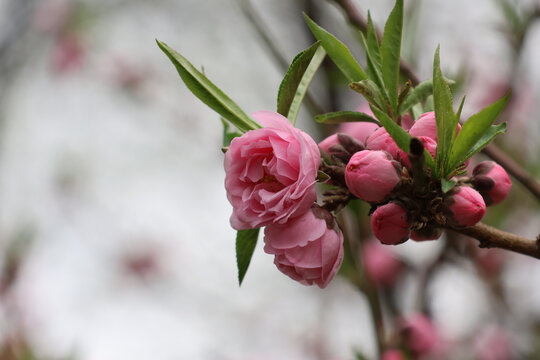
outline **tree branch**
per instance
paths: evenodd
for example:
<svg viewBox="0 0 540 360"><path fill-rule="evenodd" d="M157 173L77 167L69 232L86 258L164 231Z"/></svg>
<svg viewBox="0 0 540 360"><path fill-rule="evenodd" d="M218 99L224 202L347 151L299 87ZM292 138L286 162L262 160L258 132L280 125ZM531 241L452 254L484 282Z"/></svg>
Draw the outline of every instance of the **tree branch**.
<svg viewBox="0 0 540 360"><path fill-rule="evenodd" d="M538 238L535 240L529 239L510 233L500 230L480 222L472 227L460 228L450 228L453 230L460 233L477 239L480 243L480 247L485 248L499 248L530 256L535 258L540 259L540 241Z"/></svg>

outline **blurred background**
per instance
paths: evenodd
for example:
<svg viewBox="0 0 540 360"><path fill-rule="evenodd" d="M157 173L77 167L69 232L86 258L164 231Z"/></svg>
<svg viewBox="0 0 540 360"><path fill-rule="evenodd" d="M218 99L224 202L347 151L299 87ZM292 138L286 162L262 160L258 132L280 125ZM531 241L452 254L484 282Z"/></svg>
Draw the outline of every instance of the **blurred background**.
<svg viewBox="0 0 540 360"><path fill-rule="evenodd" d="M303 10L344 41L361 60L362 49L341 8L329 0L153 0L0 0L0 359L64 359L91 360L148 359L255 360L351 360L360 352L368 359L379 358L367 299L343 277L338 277L324 290L300 285L280 273L259 243L242 287L238 288L233 230L228 225L231 208L224 192L220 118L191 94L154 41L160 38L185 56L247 112L275 109L278 86L292 57L313 42L301 15ZM539 151L540 113L540 2L536 0L429 0L407 0L403 54L421 80L431 78L434 49L440 43L443 72L457 81L456 94L468 94L463 115L471 115L513 88L512 100L503 116L510 128L498 145L535 175L540 175ZM506 347L489 359L540 359L540 262L523 256L494 251L477 251L474 242L463 241L453 250L463 257L441 257L451 241L443 237L440 241L404 244L389 250L406 268L393 290L402 314L420 311L418 297L428 310L450 354L448 358L478 358L479 335L492 331ZM485 222L533 239L540 232L538 202L515 180L510 198L501 205L489 209ZM324 111L354 109L362 103L328 63L314 81L312 95ZM374 21L381 29L394 1L353 0L362 15L370 8ZM302 111L298 126L320 140L327 129L316 128L308 111Z"/></svg>

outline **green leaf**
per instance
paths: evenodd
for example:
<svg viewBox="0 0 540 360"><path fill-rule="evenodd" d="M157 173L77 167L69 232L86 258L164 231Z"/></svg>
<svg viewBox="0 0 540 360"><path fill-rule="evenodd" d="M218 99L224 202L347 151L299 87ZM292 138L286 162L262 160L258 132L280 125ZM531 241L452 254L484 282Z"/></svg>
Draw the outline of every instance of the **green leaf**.
<svg viewBox="0 0 540 360"><path fill-rule="evenodd" d="M199 71L184 57L164 43L158 40L156 40L159 47L169 58L176 68L183 81L191 92L203 102L243 132L261 127L257 122L245 114L243 110L215 85L203 74Z"/></svg>
<svg viewBox="0 0 540 360"><path fill-rule="evenodd" d="M327 174L324 172L320 170L318 170L317 174L316 181L320 183L324 183L332 178Z"/></svg>
<svg viewBox="0 0 540 360"><path fill-rule="evenodd" d="M294 126L302 102L307 92L309 85L322 62L326 54L319 41L303 51L294 58L280 86L278 96L277 112L288 118Z"/></svg>
<svg viewBox="0 0 540 360"><path fill-rule="evenodd" d="M447 180L443 178L441 180L442 193L446 193L450 190L457 184L456 181L451 180Z"/></svg>
<svg viewBox="0 0 540 360"><path fill-rule="evenodd" d="M366 39L362 33L359 33L364 46L366 52L367 66L367 71L368 79L374 82L378 88L380 93L385 98L385 102L389 102L389 98L385 88L384 82L381 71L380 64L377 64L375 60L367 43Z"/></svg>
<svg viewBox="0 0 540 360"><path fill-rule="evenodd" d="M237 232L236 243L236 255L237 259L238 275L239 285L243 284L242 283L248 268L258 239L259 229L255 229L241 230Z"/></svg>
<svg viewBox="0 0 540 360"><path fill-rule="evenodd" d="M419 103L426 100L428 96L432 95L433 91L433 83L432 79L422 82L412 89L406 97L401 107L401 111L400 112L402 116L404 114L414 106Z"/></svg>
<svg viewBox="0 0 540 360"><path fill-rule="evenodd" d="M504 128L493 128L492 124L502 111L508 102L510 95L510 90L506 95L497 101L471 117L465 122L456 138L451 151L449 172L453 171L454 168L485 146L499 133L504 132ZM480 139L483 143L488 140L484 145L480 144ZM477 146L481 146L479 150Z"/></svg>
<svg viewBox="0 0 540 360"><path fill-rule="evenodd" d="M379 121L375 119L371 116L362 112L344 111L337 112L327 113L315 116L315 121L318 123L333 124L337 124L345 122L371 122L379 124Z"/></svg>
<svg viewBox="0 0 540 360"><path fill-rule="evenodd" d="M331 59L342 72L348 80L350 82L354 82L363 80L367 78L366 74L358 63L351 54L348 48L334 36L318 25L304 13L304 17L311 31L317 40L321 41L323 47Z"/></svg>
<svg viewBox="0 0 540 360"><path fill-rule="evenodd" d="M389 96L391 106L395 114L397 111L397 105L399 81L399 71L401 44L403 21L403 0L396 0L395 5L389 16L385 26L383 37L381 43L381 56L382 74L387 92Z"/></svg>
<svg viewBox="0 0 540 360"><path fill-rule="evenodd" d="M349 87L353 90L360 93L370 104L376 106L377 108L386 112L387 108L384 100L377 85L371 80L363 80L359 82L354 82L349 84Z"/></svg>
<svg viewBox="0 0 540 360"><path fill-rule="evenodd" d="M466 97L465 95L464 95L460 104L458 110L456 114L456 118L458 122L459 122L464 104Z"/></svg>
<svg viewBox="0 0 540 360"><path fill-rule="evenodd" d="M377 34L369 11L368 12L368 20L366 37L367 43L367 49L369 49L371 55L375 66L379 69L381 69L381 62L380 47L379 42L377 38Z"/></svg>
<svg viewBox="0 0 540 360"><path fill-rule="evenodd" d="M389 116L375 107L371 107L373 112L379 120L381 124L387 131L394 140L400 149L401 149L407 153L409 152L410 141L410 137L409 133L392 120Z"/></svg>
<svg viewBox="0 0 540 360"><path fill-rule="evenodd" d="M456 132L458 121L453 111L452 104L452 95L449 87L442 75L440 67L440 60L439 55L440 47L438 46L435 53L433 68L433 94L437 132L437 146L435 163L436 165L436 178L443 178L447 173L448 161L454 137Z"/></svg>
<svg viewBox="0 0 540 360"><path fill-rule="evenodd" d="M231 128L230 124L223 118L221 118L221 121L223 125L223 134L222 147L228 147L233 139L242 135L242 133Z"/></svg>

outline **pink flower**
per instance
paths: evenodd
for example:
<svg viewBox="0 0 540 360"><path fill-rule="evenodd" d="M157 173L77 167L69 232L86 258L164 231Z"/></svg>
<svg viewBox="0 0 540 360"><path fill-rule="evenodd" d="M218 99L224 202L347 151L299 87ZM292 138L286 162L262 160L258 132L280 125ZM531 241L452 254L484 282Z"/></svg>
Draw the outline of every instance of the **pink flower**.
<svg viewBox="0 0 540 360"><path fill-rule="evenodd" d="M80 38L75 35L66 35L66 36L59 37L54 46L52 54L52 64L53 70L59 73L64 73L73 70L79 69L83 64L85 56L85 48Z"/></svg>
<svg viewBox="0 0 540 360"><path fill-rule="evenodd" d="M364 245L362 255L363 262L368 278L372 280L375 283L384 286L391 286L395 281L398 276L402 266L402 264L396 256L386 247L375 241L369 241Z"/></svg>
<svg viewBox="0 0 540 360"><path fill-rule="evenodd" d="M401 329L406 345L418 356L423 356L437 351L441 344L441 339L435 326L429 318L422 314L414 314L409 316L401 321Z"/></svg>
<svg viewBox="0 0 540 360"><path fill-rule="evenodd" d="M421 140L423 144L425 149L427 149L430 154L435 161L437 142L431 138L430 138L426 136L419 136L418 138ZM407 167L410 168L411 166L408 157L407 153L400 149L398 151L398 157L401 162Z"/></svg>
<svg viewBox="0 0 540 360"><path fill-rule="evenodd" d="M373 133L380 128L377 124L370 122L348 122L340 124L338 131L350 135L361 142L362 144L366 145L366 139Z"/></svg>
<svg viewBox="0 0 540 360"><path fill-rule="evenodd" d="M369 202L379 202L383 200L401 180L400 176L398 163L392 160L388 154L383 151L362 150L356 153L352 156L346 167L345 174L345 179L347 187L353 194L359 198Z"/></svg>
<svg viewBox="0 0 540 360"><path fill-rule="evenodd" d="M384 352L381 357L381 360L406 360L406 358L400 350L393 349L389 349Z"/></svg>
<svg viewBox="0 0 540 360"><path fill-rule="evenodd" d="M448 193L444 201L444 211L449 220L455 223L455 225L462 226L472 226L481 220L485 213L486 207L482 196L475 190L467 186L457 186Z"/></svg>
<svg viewBox="0 0 540 360"><path fill-rule="evenodd" d="M344 256L343 241L343 235L331 214L327 211L318 207L313 207L312 209L284 224L274 224L266 226L264 240L265 244L264 252L275 255L274 263L280 271L297 281L305 285L311 285L315 284L322 288L326 287L340 268Z"/></svg>
<svg viewBox="0 0 540 360"><path fill-rule="evenodd" d="M394 158L392 159L398 160L398 153L400 149L387 131L384 127L380 127L367 138L366 145L367 149L372 150L382 150L387 152Z"/></svg>
<svg viewBox="0 0 540 360"><path fill-rule="evenodd" d="M478 360L505 360L513 358L513 350L514 346L511 338L508 333L496 326L489 326L482 330L475 341L475 358Z"/></svg>
<svg viewBox="0 0 540 360"><path fill-rule="evenodd" d="M316 199L315 183L320 161L319 149L311 137L300 130L293 127L287 119L278 113L263 111L251 114L264 128L249 131L241 136L234 139L225 155L224 167L226 172L225 183L228 198L233 207L233 213L230 219L231 226L237 230L255 228L275 223L282 224L292 218L303 214L310 208Z"/></svg>
<svg viewBox="0 0 540 360"><path fill-rule="evenodd" d="M387 245L395 245L403 242L407 240L409 236L409 224L407 221L407 214L404 208L396 203L391 202L377 208L371 216L371 225L373 233L378 240Z"/></svg>
<svg viewBox="0 0 540 360"><path fill-rule="evenodd" d="M327 152L331 151L328 149L333 146L339 144L337 133L335 134L333 134L327 137L320 142L319 142L318 146L325 151Z"/></svg>
<svg viewBox="0 0 540 360"><path fill-rule="evenodd" d="M483 161L476 166L473 171L473 178L472 183L476 190L478 190L484 199L486 205L495 205L503 201L509 193L511 186L511 181L505 170L498 164L492 161Z"/></svg>
<svg viewBox="0 0 540 360"><path fill-rule="evenodd" d="M437 133L436 123L435 112L427 112L422 115L415 121L413 125L409 130L410 135L419 137L422 136L426 136L436 141L438 140ZM457 126L456 134L460 132L461 126L459 123Z"/></svg>

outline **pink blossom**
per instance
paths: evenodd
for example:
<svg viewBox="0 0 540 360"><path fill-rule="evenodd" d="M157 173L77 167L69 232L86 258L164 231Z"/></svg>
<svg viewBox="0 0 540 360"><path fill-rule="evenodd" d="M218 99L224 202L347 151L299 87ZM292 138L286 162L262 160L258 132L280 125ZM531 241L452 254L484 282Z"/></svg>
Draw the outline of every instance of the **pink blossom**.
<svg viewBox="0 0 540 360"><path fill-rule="evenodd" d="M475 358L478 360L505 360L513 358L513 342L508 333L496 326L489 326L482 330L475 341Z"/></svg>
<svg viewBox="0 0 540 360"><path fill-rule="evenodd" d="M407 240L409 236L409 224L407 221L407 214L405 209L396 203L392 202L377 208L371 216L371 225L373 233L378 240L387 245L395 245L403 242Z"/></svg>
<svg viewBox="0 0 540 360"><path fill-rule="evenodd" d="M428 150L428 151L434 160L435 159L437 143L435 140L426 136L419 136L418 138L423 142L424 148ZM407 153L400 149L398 151L398 157L401 162L407 167L410 168L410 161L409 161Z"/></svg>
<svg viewBox="0 0 540 360"><path fill-rule="evenodd" d="M293 127L287 119L278 113L263 111L251 114L264 128L252 130L234 139L225 155L224 167L226 172L225 183L228 198L233 207L233 213L230 219L231 226L237 230L255 228L275 223L282 224L292 218L303 214L310 208L316 199L315 183L320 161L319 149L311 137L300 130Z"/></svg>
<svg viewBox="0 0 540 360"><path fill-rule="evenodd" d="M438 140L436 123L435 112L428 112L423 114L415 121L413 125L409 130L409 134L413 136L426 136L436 141ZM460 132L461 126L459 123L457 126L456 134Z"/></svg>
<svg viewBox="0 0 540 360"><path fill-rule="evenodd" d="M333 134L327 137L320 142L319 142L318 146L322 149L327 152L329 152L330 147L339 144L337 133L335 134Z"/></svg>
<svg viewBox="0 0 540 360"><path fill-rule="evenodd" d="M401 329L406 345L418 356L423 356L437 352L441 344L441 339L437 329L431 320L427 316L417 313L419 314L413 314L401 320Z"/></svg>
<svg viewBox="0 0 540 360"><path fill-rule="evenodd" d="M52 64L53 70L59 73L63 73L72 70L78 69L82 66L85 56L85 49L81 40L77 35L67 35L59 38L55 43L52 54Z"/></svg>
<svg viewBox="0 0 540 360"><path fill-rule="evenodd" d="M389 155L383 151L362 150L356 153L352 156L346 167L345 174L345 179L347 187L353 194L359 198L369 202L379 202L383 200L401 180L397 164L397 162L393 161Z"/></svg>
<svg viewBox="0 0 540 360"><path fill-rule="evenodd" d="M366 145L367 149L372 150L382 150L388 152L396 161L398 158L398 153L400 149L387 131L384 127L380 127L367 138Z"/></svg>
<svg viewBox="0 0 540 360"><path fill-rule="evenodd" d="M280 271L297 281L305 285L311 285L315 284L322 288L326 287L340 268L344 256L343 241L343 235L331 214L327 211L318 207L314 207L301 215L290 220L284 224L274 224L266 226L264 240L265 244L264 252L275 255L274 263Z"/></svg>
<svg viewBox="0 0 540 360"><path fill-rule="evenodd" d="M406 358L400 350L392 349L391 349L384 351L384 352L381 357L381 360L406 360Z"/></svg>
<svg viewBox="0 0 540 360"><path fill-rule="evenodd" d="M444 201L444 210L448 218L459 226L472 226L481 220L485 213L486 207L482 196L475 190L467 186L457 186L448 193Z"/></svg>
<svg viewBox="0 0 540 360"><path fill-rule="evenodd" d="M391 286L395 281L398 276L402 266L400 261L388 248L373 240L366 243L363 248L362 256L363 262L368 278L371 279L374 283L385 286Z"/></svg>
<svg viewBox="0 0 540 360"><path fill-rule="evenodd" d="M503 201L509 193L511 186L511 181L506 171L498 164L492 161L483 161L476 166L473 171L473 178L472 182L474 187L478 190L484 199L486 205L495 205Z"/></svg>
<svg viewBox="0 0 540 360"><path fill-rule="evenodd" d="M340 124L338 131L350 135L361 142L362 144L366 145L366 139L377 130L380 128L377 124L370 122L348 122Z"/></svg>

